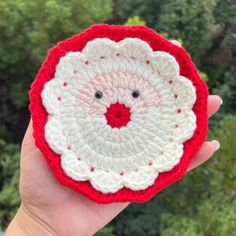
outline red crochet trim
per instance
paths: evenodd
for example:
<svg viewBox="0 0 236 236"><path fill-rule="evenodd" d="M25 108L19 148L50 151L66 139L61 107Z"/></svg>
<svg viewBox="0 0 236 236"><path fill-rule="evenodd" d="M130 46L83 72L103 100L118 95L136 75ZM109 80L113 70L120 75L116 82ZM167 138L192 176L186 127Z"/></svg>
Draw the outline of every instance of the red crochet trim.
<svg viewBox="0 0 236 236"><path fill-rule="evenodd" d="M173 44L152 30L144 26L135 26L131 27L101 24L92 26L83 32L58 44L49 51L47 59L44 62L35 80L32 85L31 90L29 94L30 98L30 109L32 116L34 132L33 133L36 145L41 151L58 180L64 185L72 189L85 195L91 199L99 203L122 202L134 201L139 202L147 201L160 191L172 183L179 180L185 173L196 152L205 140L208 131L207 112L207 104L208 90L206 85L200 78L195 67L191 61L190 57L184 49ZM197 120L197 127L192 138L184 143L184 153L179 164L170 171L159 174L154 184L145 190L135 191L125 188L123 188L115 193L104 194L94 189L91 185L89 181L75 181L66 175L63 170L60 163L60 156L52 151L45 140L44 133L44 127L46 123L48 114L42 104L41 93L45 83L53 78L56 66L61 58L69 51L81 51L88 42L96 38L109 38L117 42L127 37L138 38L147 42L154 51L166 51L175 57L180 66L180 74L191 80L196 90L197 99L193 107Z"/></svg>

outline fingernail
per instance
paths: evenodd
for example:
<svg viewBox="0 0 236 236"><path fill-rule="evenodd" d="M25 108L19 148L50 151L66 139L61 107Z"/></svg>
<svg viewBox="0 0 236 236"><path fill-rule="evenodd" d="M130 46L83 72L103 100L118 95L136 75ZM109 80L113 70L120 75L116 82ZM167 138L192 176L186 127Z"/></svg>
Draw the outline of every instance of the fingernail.
<svg viewBox="0 0 236 236"><path fill-rule="evenodd" d="M223 103L223 101L221 97L217 95L211 95L213 96L217 99L219 99L220 103L221 106Z"/></svg>
<svg viewBox="0 0 236 236"><path fill-rule="evenodd" d="M172 43L180 47L182 46L181 43L176 40L170 40Z"/></svg>
<svg viewBox="0 0 236 236"><path fill-rule="evenodd" d="M223 101L221 97L219 97L220 101L220 105L224 104L223 103Z"/></svg>
<svg viewBox="0 0 236 236"><path fill-rule="evenodd" d="M214 140L210 142L213 143L215 147L215 151L216 151L220 148L220 144L217 140Z"/></svg>

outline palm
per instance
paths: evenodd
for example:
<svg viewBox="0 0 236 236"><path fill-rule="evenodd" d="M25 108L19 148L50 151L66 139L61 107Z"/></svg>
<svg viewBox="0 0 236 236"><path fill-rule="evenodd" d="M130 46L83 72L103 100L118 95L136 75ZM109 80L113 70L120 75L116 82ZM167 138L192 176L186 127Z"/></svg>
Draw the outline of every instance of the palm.
<svg viewBox="0 0 236 236"><path fill-rule="evenodd" d="M57 228L60 232L64 230L68 235L75 235L68 232L80 232L84 230L87 233L91 234L93 233L103 226L104 222L108 222L112 218L128 204L122 203L108 204L104 205L98 204L79 194L61 185L57 182L43 157L40 151L34 145L34 141L32 135L32 126L30 124L25 136L22 147L21 160L21 169L20 190L24 206L33 214L40 214L45 220L49 219L53 221L53 225L50 227ZM83 226L87 228L82 229Z"/></svg>
<svg viewBox="0 0 236 236"><path fill-rule="evenodd" d="M128 205L127 203L98 204L79 194L59 184L54 177L40 151L35 146L32 134L32 125L30 124L24 138L22 146L21 159L21 168L20 191L24 208L31 214L39 218L45 222L50 222L49 227L53 228L59 235L74 235L80 231L80 234L91 235L106 224ZM189 168L189 170L194 168L210 158L214 151L215 147L209 142L205 142L192 162ZM220 99L216 96L210 96L208 100L208 112L210 116L218 110L220 106Z"/></svg>

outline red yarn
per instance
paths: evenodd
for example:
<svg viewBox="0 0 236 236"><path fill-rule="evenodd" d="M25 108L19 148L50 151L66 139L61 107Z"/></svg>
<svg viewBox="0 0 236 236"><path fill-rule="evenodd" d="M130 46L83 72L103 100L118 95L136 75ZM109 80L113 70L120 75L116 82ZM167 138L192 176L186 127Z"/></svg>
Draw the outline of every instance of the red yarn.
<svg viewBox="0 0 236 236"><path fill-rule="evenodd" d="M124 104L116 103L117 104L112 104L107 108L107 112L104 114L107 120L107 124L111 126L113 128L119 128L127 125L127 124L130 120L131 113L130 112L130 108L126 107Z"/></svg>
<svg viewBox="0 0 236 236"><path fill-rule="evenodd" d="M160 191L172 183L179 180L186 172L190 162L201 145L205 140L208 131L207 118L207 104L208 90L206 85L200 78L195 67L186 51L182 48L173 44L152 30L144 26L134 26L132 27L101 24L92 26L83 32L58 44L50 50L47 58L44 62L35 80L32 85L30 93L30 109L32 116L34 132L33 133L36 145L41 151L58 180L64 185L72 189L85 195L91 199L99 203L120 202L134 201L139 202L147 201ZM124 188L114 193L105 194L93 188L89 181L76 181L67 176L62 169L60 156L51 150L45 139L44 129L48 115L42 103L41 94L45 83L53 78L56 66L61 58L67 53L71 51L81 51L88 42L96 38L109 38L117 42L127 37L138 38L147 42L154 51L166 51L175 57L180 66L180 74L191 80L196 90L196 95L197 99L194 105L193 110L196 116L197 127L192 138L184 143L184 153L179 164L171 170L167 172L160 173L153 185L144 190L134 191Z"/></svg>

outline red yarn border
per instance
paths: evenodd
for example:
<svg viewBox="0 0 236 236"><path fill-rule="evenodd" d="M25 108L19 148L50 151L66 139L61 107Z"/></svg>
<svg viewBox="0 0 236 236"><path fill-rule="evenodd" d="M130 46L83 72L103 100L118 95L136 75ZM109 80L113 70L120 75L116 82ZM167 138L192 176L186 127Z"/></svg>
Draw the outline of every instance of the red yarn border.
<svg viewBox="0 0 236 236"><path fill-rule="evenodd" d="M160 191L172 183L179 180L186 172L190 162L193 158L200 145L204 142L208 131L207 112L207 104L208 90L206 85L200 78L195 67L191 61L190 57L184 49L174 45L154 31L144 26L120 26L101 24L92 26L83 32L59 43L49 51L48 56L41 67L37 76L31 87L30 95L30 109L32 116L34 132L33 133L36 145L41 151L55 175L62 185L64 185L76 191L85 195L91 199L99 203L122 202L140 202L147 201ZM137 191L133 191L127 188L123 188L115 193L104 194L94 189L89 181L75 181L66 175L61 167L60 160L60 155L53 152L48 145L44 137L44 127L47 121L47 112L42 104L41 93L45 83L53 78L56 66L61 58L69 51L81 51L85 46L87 42L97 38L109 38L117 42L127 37L138 38L147 42L154 51L166 51L175 57L180 66L180 74L191 80L196 90L197 99L194 105L193 110L197 118L197 127L192 138L184 143L184 153L179 164L170 171L161 173L155 181L153 185L144 190Z"/></svg>

